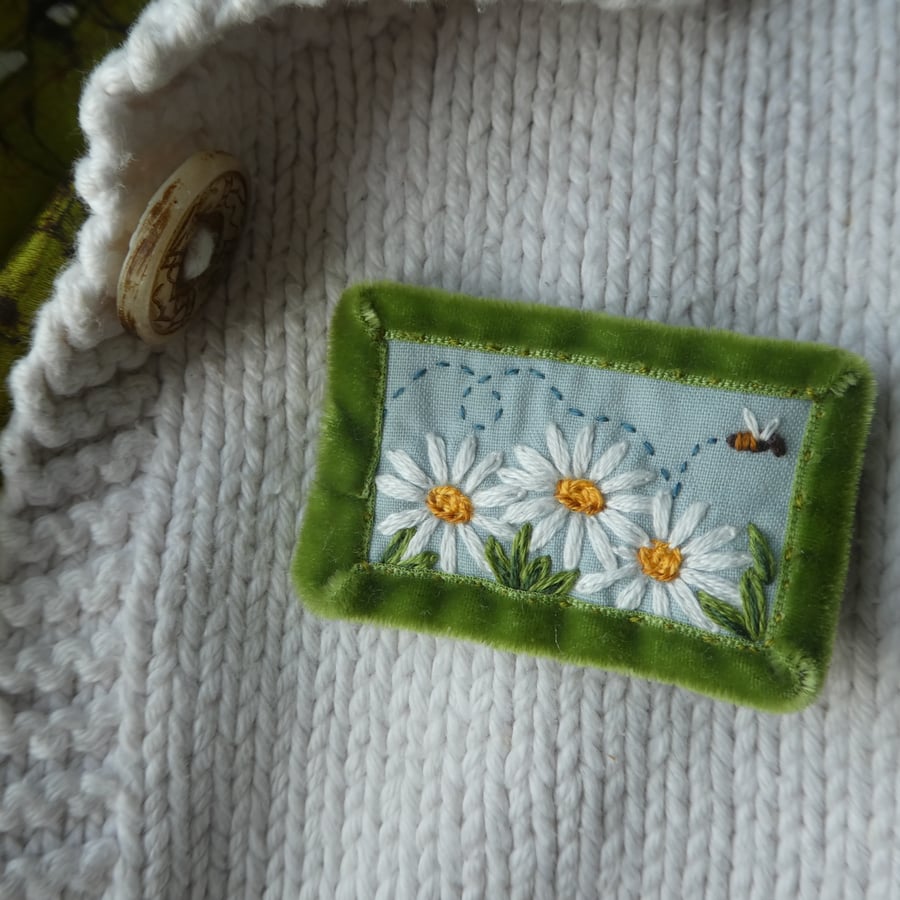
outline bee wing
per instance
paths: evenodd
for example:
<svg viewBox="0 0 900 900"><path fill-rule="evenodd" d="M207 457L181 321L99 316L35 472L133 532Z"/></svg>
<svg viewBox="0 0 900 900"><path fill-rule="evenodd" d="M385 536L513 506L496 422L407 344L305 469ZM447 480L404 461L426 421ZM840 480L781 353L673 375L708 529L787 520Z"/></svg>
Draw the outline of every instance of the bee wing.
<svg viewBox="0 0 900 900"><path fill-rule="evenodd" d="M780 423L779 418L774 418L767 423L760 436L762 440L768 441L776 431Z"/></svg>
<svg viewBox="0 0 900 900"><path fill-rule="evenodd" d="M743 418L748 431L758 440L761 439L758 422L753 412L747 408L743 408Z"/></svg>

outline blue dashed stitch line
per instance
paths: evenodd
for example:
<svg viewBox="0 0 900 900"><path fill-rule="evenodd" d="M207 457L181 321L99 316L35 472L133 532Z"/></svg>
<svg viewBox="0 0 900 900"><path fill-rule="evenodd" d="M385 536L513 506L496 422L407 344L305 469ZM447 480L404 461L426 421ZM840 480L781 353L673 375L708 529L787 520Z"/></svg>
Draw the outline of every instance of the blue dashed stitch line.
<svg viewBox="0 0 900 900"><path fill-rule="evenodd" d="M476 378L476 384L483 385L491 381L493 376L489 373L478 376L472 367L464 363L460 363L459 368L465 375ZM423 378L430 372L426 366L414 372L410 377L410 384ZM547 385L552 397L557 401L564 401L564 395L557 386ZM536 368L528 367L527 373L540 380L546 380L548 375ZM577 407L571 406L566 409L569 415L579 418L586 418L586 413ZM622 421L618 424L627 433L636 434L638 430L631 422ZM655 446L648 440L641 440L642 446L650 457L655 455ZM682 482L678 481L671 486L671 493L674 499L681 494ZM503 374L507 376L518 376L522 370L518 367L511 367L504 370ZM491 421L495 423L502 418L504 411L503 407L499 407L493 412ZM665 481L671 481L672 475L669 469L662 467L658 470ZM402 396L406 391L408 385L397 388L391 396L396 399ZM598 414L592 418L601 425L611 420L606 415ZM467 421L468 417L466 406L461 404L459 408L460 420ZM445 360L435 362L436 367L443 369L451 369L451 363ZM690 450L690 457L698 456L702 446L698 442ZM501 394L497 389L491 389L491 397L500 404ZM469 385L463 390L462 397L467 398L473 394L473 386ZM688 459L678 466L678 473L685 473L688 468ZM706 444L713 445L718 444L718 438L711 436L706 439ZM472 426L475 431L483 432L487 426L479 423Z"/></svg>

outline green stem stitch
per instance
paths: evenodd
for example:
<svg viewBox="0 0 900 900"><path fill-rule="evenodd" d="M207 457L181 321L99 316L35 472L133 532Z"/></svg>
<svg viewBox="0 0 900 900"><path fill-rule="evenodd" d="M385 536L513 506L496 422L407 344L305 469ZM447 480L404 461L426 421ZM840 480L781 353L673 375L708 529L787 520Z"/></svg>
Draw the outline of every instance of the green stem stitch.
<svg viewBox="0 0 900 900"><path fill-rule="evenodd" d="M552 562L549 555L541 556L529 561L532 527L531 523L525 523L516 534L509 555L497 539L490 535L485 543L485 557L500 584L512 588L552 596L565 596L569 594L580 575L580 570L561 570L557 572L552 572Z"/></svg>
<svg viewBox="0 0 900 900"><path fill-rule="evenodd" d="M719 626L741 638L758 643L763 640L768 626L765 586L774 582L776 566L775 559L767 539L753 523L747 525L750 552L754 563L741 575L740 588L743 609L738 609L731 604L701 590L697 592L698 600L705 615Z"/></svg>
<svg viewBox="0 0 900 900"><path fill-rule="evenodd" d="M407 559L403 559L403 555L406 551L409 544L417 529L413 527L409 527L396 532L392 538L382 557L381 562L396 566L417 569L433 569L439 558L437 552L425 550Z"/></svg>

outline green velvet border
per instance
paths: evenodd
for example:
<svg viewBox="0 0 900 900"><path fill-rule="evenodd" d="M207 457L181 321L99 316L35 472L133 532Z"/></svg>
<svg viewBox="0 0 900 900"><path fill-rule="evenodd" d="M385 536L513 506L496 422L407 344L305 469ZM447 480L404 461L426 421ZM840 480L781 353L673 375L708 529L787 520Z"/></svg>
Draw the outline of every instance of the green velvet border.
<svg viewBox="0 0 900 900"><path fill-rule="evenodd" d="M836 348L668 326L558 308L477 299L391 283L351 287L343 296L332 320L328 386L320 440L318 469L292 568L297 590L309 608L323 615L476 640L504 649L551 656L567 662L599 666L681 685L718 698L779 713L807 706L821 687L830 657L848 563L858 482L874 401L875 383L867 363L858 356ZM386 341L389 337L555 359L699 385L812 400L810 420L798 463L771 624L763 646L641 614L517 591L479 579L368 563L386 372Z"/></svg>

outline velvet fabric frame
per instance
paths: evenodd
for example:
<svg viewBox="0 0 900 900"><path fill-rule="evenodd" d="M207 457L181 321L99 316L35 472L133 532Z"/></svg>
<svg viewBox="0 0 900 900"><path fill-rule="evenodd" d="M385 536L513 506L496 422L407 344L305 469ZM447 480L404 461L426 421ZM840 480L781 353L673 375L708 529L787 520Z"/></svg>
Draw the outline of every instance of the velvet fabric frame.
<svg viewBox="0 0 900 900"><path fill-rule="evenodd" d="M293 564L294 582L305 605L323 616L379 624L486 643L500 649L550 656L571 664L598 666L675 684L722 699L775 712L795 711L812 701L822 684L830 658L849 557L857 488L874 401L874 381L866 361L846 351L825 346L743 336L727 332L681 328L573 310L478 299L427 289L383 283L354 286L344 294L332 319L328 379L316 474ZM485 579L369 562L386 368L386 341L390 338L557 360L715 388L811 400L812 410L795 477L785 541L780 557L774 609L763 641L751 642L645 614L511 589Z"/></svg>

